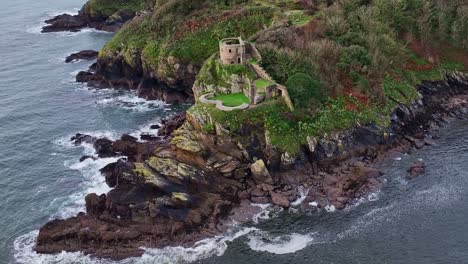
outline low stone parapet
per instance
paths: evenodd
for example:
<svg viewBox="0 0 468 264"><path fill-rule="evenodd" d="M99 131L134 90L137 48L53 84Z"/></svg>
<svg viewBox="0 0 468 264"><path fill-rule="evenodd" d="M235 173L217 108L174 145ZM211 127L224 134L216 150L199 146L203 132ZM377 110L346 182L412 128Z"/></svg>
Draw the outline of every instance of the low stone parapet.
<svg viewBox="0 0 468 264"><path fill-rule="evenodd" d="M214 93L208 93L199 97L199 101L202 103L209 104L214 104L218 110L225 111L243 110L248 108L249 106L250 105L245 103L239 106L233 107L231 107L223 105L223 102L219 100L212 100L207 98L215 96L214 95Z"/></svg>

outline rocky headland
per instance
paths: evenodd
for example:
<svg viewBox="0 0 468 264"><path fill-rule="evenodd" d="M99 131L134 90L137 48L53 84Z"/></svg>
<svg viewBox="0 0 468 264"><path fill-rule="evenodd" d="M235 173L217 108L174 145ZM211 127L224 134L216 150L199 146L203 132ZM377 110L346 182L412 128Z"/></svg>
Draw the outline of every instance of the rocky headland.
<svg viewBox="0 0 468 264"><path fill-rule="evenodd" d="M197 103L186 112L153 127L159 132L141 135L139 139L125 134L117 141L78 134L72 138L75 144L92 143L97 153L80 159L113 157L124 157L100 170L112 191L104 195L87 194L85 211L72 218L52 220L41 228L35 250L40 253L78 252L115 260L142 255L145 248L159 248L169 246L189 246L201 239L222 233L230 224L229 219L248 221L253 211L249 203L270 204L288 209L300 195L300 190L308 190L306 197L299 206L304 209L325 208L343 209L354 200L382 187L382 173L375 164L433 143L430 133L454 118L465 118L468 111L468 76L462 72L466 70L466 36L457 31L436 35L446 24L437 24L427 35L439 40L443 35L453 43L445 54L441 43L426 43L417 38L427 25L418 25L421 7L400 7L400 2L388 2L389 7L363 1L347 6L348 1L322 1L314 7L303 1L289 1L267 5L254 1L192 1L189 6L184 0L162 1L128 0L112 4L103 0L90 0L76 16L62 15L48 21L44 32L65 30L74 31L87 27L119 32L99 52L97 62L76 76L76 80L91 87L134 90L139 97L175 103ZM280 98L244 110L226 114L196 100L198 96L210 92L229 94L234 86L242 90L243 81L253 77L250 68L256 65L265 70L278 84L286 86L296 110L288 109ZM260 56L251 59L248 65L221 65L217 59L220 38L240 36L256 45ZM434 10L446 11L453 23L463 23L463 17L452 11L462 6L457 3L442 6L439 1L434 1ZM412 179L424 173L427 164L420 162L408 169L408 178ZM390 17L385 8L405 10L399 17ZM400 23L403 17L416 25L405 29ZM88 57L75 54L69 60Z"/></svg>
<svg viewBox="0 0 468 264"><path fill-rule="evenodd" d="M203 131L203 118L190 113L179 115L167 121L151 141L141 142L130 136L125 136L114 142L104 138L97 139L84 135L78 135L72 139L77 145L82 142L93 143L98 157L124 156L128 157L102 168L102 174L112 191L103 195L90 194L86 196L86 211L68 219L58 219L50 222L41 228L36 247L38 253L58 253L62 251L80 251L100 257L118 259L140 255L144 252L143 247L188 246L200 239L218 234L226 228L235 208L246 202L259 203L271 203L286 208L299 197L299 187L306 188L310 191L300 207L310 208L309 203L316 202L318 207L332 206L338 209L344 208L350 202L382 186L381 172L372 165L378 162L433 143L430 132L436 130L454 118L465 118L468 111L468 77L461 74L449 74L445 81L425 82L417 88L422 97L408 106L400 105L391 114L391 125L385 130L372 125L360 126L310 141L296 157L287 157L269 144L267 136L262 128L243 127L241 137L228 137L218 123L214 133L208 134ZM409 171L411 177L422 172L423 164L416 164Z"/></svg>

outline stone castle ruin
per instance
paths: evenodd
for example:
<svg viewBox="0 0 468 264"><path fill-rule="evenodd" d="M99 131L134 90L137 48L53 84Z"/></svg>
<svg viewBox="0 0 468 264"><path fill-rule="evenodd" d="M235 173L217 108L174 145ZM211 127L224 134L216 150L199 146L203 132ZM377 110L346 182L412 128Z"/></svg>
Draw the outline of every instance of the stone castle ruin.
<svg viewBox="0 0 468 264"><path fill-rule="evenodd" d="M237 93L243 93L249 100L251 104L244 104L240 106L232 107L225 107L222 102L218 100L212 100L208 98L216 96L216 91L212 91L199 96L200 102L210 104L215 104L218 109L224 111L230 111L240 109L246 109L251 105L255 105L276 97L282 97L289 108L293 111L294 107L288 93L287 88L279 84L264 70L260 64L262 57L260 53L252 43L244 42L240 36L236 38L228 38L224 39L219 42L219 58L218 62L222 65L229 65L242 64L249 68L255 75L255 79L252 81L245 76L233 75L229 79L224 81L231 87L217 87L218 91L222 89L222 94ZM263 80L267 83L261 87L257 87L256 80Z"/></svg>
<svg viewBox="0 0 468 264"><path fill-rule="evenodd" d="M246 46L244 41L240 38L227 38L220 41L220 59L222 64L243 64L246 60Z"/></svg>

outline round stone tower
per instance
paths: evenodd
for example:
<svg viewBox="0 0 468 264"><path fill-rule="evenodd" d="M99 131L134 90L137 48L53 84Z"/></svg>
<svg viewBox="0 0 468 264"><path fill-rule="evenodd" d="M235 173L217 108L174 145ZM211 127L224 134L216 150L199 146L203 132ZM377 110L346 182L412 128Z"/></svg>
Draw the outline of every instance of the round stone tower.
<svg viewBox="0 0 468 264"><path fill-rule="evenodd" d="M220 55L221 63L224 64L242 64L245 62L246 56L246 50L244 41L240 37L238 38L227 38L220 41Z"/></svg>

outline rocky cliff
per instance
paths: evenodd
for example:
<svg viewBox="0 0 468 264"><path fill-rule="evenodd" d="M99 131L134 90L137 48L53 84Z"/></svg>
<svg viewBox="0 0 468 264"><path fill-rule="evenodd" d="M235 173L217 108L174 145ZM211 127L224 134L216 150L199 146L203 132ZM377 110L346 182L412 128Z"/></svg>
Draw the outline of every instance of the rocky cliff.
<svg viewBox="0 0 468 264"><path fill-rule="evenodd" d="M292 113L281 101L270 101L244 111L222 112L209 105L197 104L184 114L167 121L156 135L145 136L145 143L127 135L116 141L79 135L73 138L77 145L82 141L94 144L97 157L126 156L101 170L112 191L103 195L89 194L86 198L86 210L75 217L51 221L41 228L35 251L42 253L74 252L79 251L99 257L118 259L141 255L144 247L160 247L192 244L199 239L221 233L238 212L246 211L238 206L251 203L271 203L287 209L297 197L299 188L309 188L309 193L302 206L314 201L320 207L343 208L352 200L382 185L380 171L372 167L373 163L392 153L406 152L412 147L420 148L431 142L425 133L448 121L449 116L465 117L467 109L467 75L450 73L443 80L442 71L466 70L466 65L452 58L466 58L465 41L457 32L465 32L463 5L457 2L446 5L434 0L418 1L429 3L448 19L438 19L425 34L442 42L433 44L439 47L445 38L454 41L451 54L434 53L434 47L424 43L414 36L427 29L420 6L402 6L402 1L316 1L319 5L312 8L303 1L239 1L173 0L151 2L134 15L99 53L98 61L89 70L78 73L77 80L95 87L110 87L136 90L141 97L172 102L194 101L193 95L225 87L207 82L202 66L209 66L206 60L216 52L219 39L240 35L257 42L262 58L262 65L275 80L286 85L296 108ZM141 1L124 1L117 7L105 0L89 2L77 17L58 17L57 21L72 19L80 21L84 15L107 22L119 10L126 10ZM448 23L461 30L440 33ZM93 25L89 22L74 25L72 20L71 30ZM408 46L402 43L400 35L409 35ZM411 29L403 27L401 21L413 21ZM401 10L397 14L385 10ZM422 172L422 165L414 169Z"/></svg>
<svg viewBox="0 0 468 264"><path fill-rule="evenodd" d="M113 189L108 194L100 196L89 194L86 198L87 212L68 219L51 221L41 228L37 243L36 250L41 253L57 253L63 251L82 251L86 254L115 259L142 255L142 247L161 247L173 245L189 245L199 239L222 232L228 222L224 220L244 199L257 203L271 203L287 208L297 198L299 186L311 189L303 206L315 200L319 207L331 206L342 208L350 201L382 185L380 171L371 167L374 162L380 160L387 154L407 151L412 147L419 148L431 141L425 138L427 132L444 123L452 116L466 117L468 102L468 78L462 75L449 75L446 81L426 82L417 87L422 98L409 106L401 105L393 111L391 124L386 130L373 125L362 126L310 140L295 157L289 157L271 145L263 128L244 124L235 136L204 114L189 111L186 116L178 116L163 127L160 137L145 143L137 142L133 137L125 136L115 142L78 135L74 139L78 144L82 141L94 142L98 156L124 155L128 158L101 169L106 181Z"/></svg>

